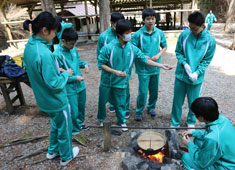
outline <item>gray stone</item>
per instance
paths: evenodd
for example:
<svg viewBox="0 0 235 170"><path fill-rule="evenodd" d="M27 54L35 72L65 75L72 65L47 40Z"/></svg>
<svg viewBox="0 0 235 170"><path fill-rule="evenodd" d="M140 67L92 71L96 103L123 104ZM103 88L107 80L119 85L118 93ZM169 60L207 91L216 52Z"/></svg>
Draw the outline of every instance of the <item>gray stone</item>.
<svg viewBox="0 0 235 170"><path fill-rule="evenodd" d="M143 160L135 156L128 156L130 157L125 157L123 161L122 162L122 166L123 170L136 170L140 169L143 170L147 170L148 168L148 164Z"/></svg>

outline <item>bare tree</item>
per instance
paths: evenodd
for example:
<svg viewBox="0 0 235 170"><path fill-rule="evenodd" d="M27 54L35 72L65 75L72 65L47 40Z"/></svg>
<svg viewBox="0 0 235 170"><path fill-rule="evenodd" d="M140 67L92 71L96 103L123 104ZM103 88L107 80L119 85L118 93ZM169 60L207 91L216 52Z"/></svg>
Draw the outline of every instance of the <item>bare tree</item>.
<svg viewBox="0 0 235 170"><path fill-rule="evenodd" d="M100 16L100 32L102 32L107 29L110 25L110 13L109 0L99 0L99 6L100 12L99 10Z"/></svg>
<svg viewBox="0 0 235 170"><path fill-rule="evenodd" d="M44 11L46 11L51 12L55 17L57 15L55 9L54 0L41 0L41 4L43 12Z"/></svg>
<svg viewBox="0 0 235 170"><path fill-rule="evenodd" d="M224 29L225 32L229 32L231 28L232 22L234 18L234 15L233 15L235 12L235 0L227 0L228 8L226 15L226 21Z"/></svg>
<svg viewBox="0 0 235 170"><path fill-rule="evenodd" d="M228 48L231 50L235 50L235 33L233 33L233 42L231 46Z"/></svg>

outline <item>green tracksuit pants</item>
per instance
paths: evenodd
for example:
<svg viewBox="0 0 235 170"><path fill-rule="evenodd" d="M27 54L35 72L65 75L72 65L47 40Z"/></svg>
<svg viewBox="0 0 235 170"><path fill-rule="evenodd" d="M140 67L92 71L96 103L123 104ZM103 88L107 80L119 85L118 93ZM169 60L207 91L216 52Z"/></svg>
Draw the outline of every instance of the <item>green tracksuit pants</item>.
<svg viewBox="0 0 235 170"><path fill-rule="evenodd" d="M195 124L196 122L196 118L192 113L191 109L191 105L194 100L200 96L201 89L201 85L203 84L191 85L187 84L180 80L176 78L175 81L174 90L174 94L172 110L171 115L171 125L176 126L180 125L182 112L182 106L183 106L186 94L187 94L188 104L189 110L187 118L187 123L190 124Z"/></svg>
<svg viewBox="0 0 235 170"><path fill-rule="evenodd" d="M71 109L71 113L72 123L73 124L72 129L72 133L75 133L80 132L80 129L85 119L85 114L86 96L86 89L85 89L80 92L74 95L68 95L68 99L70 104Z"/></svg>
<svg viewBox="0 0 235 170"><path fill-rule="evenodd" d="M59 112L53 113L47 113L45 114L49 115L51 123L50 138L50 144L48 149L48 153L53 154L58 152L62 160L69 160L73 157L72 144L72 128L71 115L69 109L69 105L66 109Z"/></svg>
<svg viewBox="0 0 235 170"><path fill-rule="evenodd" d="M126 110L124 111L129 112L130 104L130 94L129 83L128 86L126 89ZM114 105L110 103L113 103L113 101L110 101L113 99L109 99L109 105L110 107L114 107Z"/></svg>
<svg viewBox="0 0 235 170"><path fill-rule="evenodd" d="M126 89L120 88L107 87L102 85L100 85L99 90L99 97L98 108L98 112L97 117L100 122L102 122L105 120L106 116L106 104L109 100L111 96L111 98L112 100L115 108L117 120L117 123L120 125L126 122L125 118L126 102Z"/></svg>
<svg viewBox="0 0 235 170"><path fill-rule="evenodd" d="M158 97L158 93L159 79L160 75L158 74L156 75L138 75L139 85L138 91L137 102L136 114L138 115L142 115L144 110L147 99L147 94L149 89L149 97L148 104L147 106L148 110L154 110L156 106L156 104Z"/></svg>
<svg viewBox="0 0 235 170"><path fill-rule="evenodd" d="M208 23L208 30L210 30L212 26L212 23Z"/></svg>

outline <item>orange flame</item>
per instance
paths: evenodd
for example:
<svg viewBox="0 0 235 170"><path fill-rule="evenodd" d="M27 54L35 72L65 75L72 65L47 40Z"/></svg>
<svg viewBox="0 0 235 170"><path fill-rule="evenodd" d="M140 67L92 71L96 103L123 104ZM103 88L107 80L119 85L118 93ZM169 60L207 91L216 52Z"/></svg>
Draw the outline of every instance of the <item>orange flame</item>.
<svg viewBox="0 0 235 170"><path fill-rule="evenodd" d="M154 161L154 162L163 163L163 158L166 156L161 152L156 153L158 154L151 155L147 155L140 149L137 151L144 157Z"/></svg>

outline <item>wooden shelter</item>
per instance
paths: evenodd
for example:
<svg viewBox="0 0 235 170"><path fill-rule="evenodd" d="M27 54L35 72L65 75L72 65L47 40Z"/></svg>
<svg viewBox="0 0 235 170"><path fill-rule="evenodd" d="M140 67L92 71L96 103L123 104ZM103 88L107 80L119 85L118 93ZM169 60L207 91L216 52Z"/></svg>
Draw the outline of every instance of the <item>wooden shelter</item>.
<svg viewBox="0 0 235 170"><path fill-rule="evenodd" d="M85 14L84 16L68 16L63 18L86 18L86 23L90 23L89 20L90 17L96 17L96 21L100 20L100 27L98 27L98 22L96 28L100 28L100 32L104 31L109 25L109 8L111 12L118 11L128 13L137 13L141 14L142 10L148 7L155 9L157 13L165 13L174 12L174 27L176 22L176 12L181 12L181 26L183 23L183 12L189 11L193 11L197 10L197 0L98 0L53 0L49 0L54 2L55 8L56 10L59 9L61 10L62 17L65 9L74 8L65 4L73 4L79 2L84 2ZM8 21L5 14L5 4L8 2L15 4L23 8L27 8L28 13L30 18L32 19L32 15L33 11L42 11L43 6L46 6L40 3L46 0L0 0L0 7L1 11L4 17L4 22L1 24L4 24L8 37L8 43L12 43L22 41L20 40L13 40L11 32L11 28L10 25L19 23L24 21ZM91 16L88 12L88 2L95 7L96 14ZM87 34L86 36L90 37L91 33L91 29L89 24L86 24L87 28ZM185 4L191 4L191 9L183 9ZM100 12L99 15L97 11L99 1ZM100 16L100 18L97 17ZM24 41L26 40L21 40Z"/></svg>

